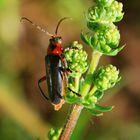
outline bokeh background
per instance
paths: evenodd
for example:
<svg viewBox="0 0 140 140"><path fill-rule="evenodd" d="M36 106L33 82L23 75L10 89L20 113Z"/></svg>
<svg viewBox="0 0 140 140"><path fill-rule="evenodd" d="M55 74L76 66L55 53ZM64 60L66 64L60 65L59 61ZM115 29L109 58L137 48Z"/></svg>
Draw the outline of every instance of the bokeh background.
<svg viewBox="0 0 140 140"><path fill-rule="evenodd" d="M62 24L59 31L63 38L63 44L64 46L72 41L77 40L82 43L79 36L81 30L87 30L84 14L89 6L92 4L92 0L0 0L0 140L36 140L40 137L40 140L47 140L47 133L51 127L61 127L65 121L71 105L65 105L60 111L55 112L50 102L46 102L41 96L37 86L37 82L39 78L45 75L45 70L44 57L45 57L48 44L48 36L40 32L27 23L20 23L20 18L23 16L30 19L52 33L54 32L58 20L63 17L72 17L73 19ZM120 45L126 44L125 49L115 57L102 57L99 65L111 63L117 66L120 70L122 77L123 75L122 82L115 88L108 91L105 97L101 100L100 104L107 105L116 105L112 112L107 113L102 117L97 118L92 116L88 111L83 111L71 139L72 140L140 140L140 14L140 0L123 0L125 15L123 21L117 24L119 27L121 35L121 41ZM89 53L89 59L91 54L91 49L85 46L85 50ZM43 89L47 88L44 82Z"/></svg>

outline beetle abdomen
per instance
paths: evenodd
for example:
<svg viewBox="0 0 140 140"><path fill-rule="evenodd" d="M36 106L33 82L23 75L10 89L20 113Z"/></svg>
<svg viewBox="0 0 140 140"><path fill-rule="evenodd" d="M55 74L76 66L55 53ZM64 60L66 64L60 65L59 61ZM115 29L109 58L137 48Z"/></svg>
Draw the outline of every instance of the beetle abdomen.
<svg viewBox="0 0 140 140"><path fill-rule="evenodd" d="M62 66L62 64L59 56L57 55L48 55L45 57L46 71L46 77L48 89L48 93L51 100L53 104L59 104L61 100L62 94L62 83L63 85L62 77L60 69Z"/></svg>

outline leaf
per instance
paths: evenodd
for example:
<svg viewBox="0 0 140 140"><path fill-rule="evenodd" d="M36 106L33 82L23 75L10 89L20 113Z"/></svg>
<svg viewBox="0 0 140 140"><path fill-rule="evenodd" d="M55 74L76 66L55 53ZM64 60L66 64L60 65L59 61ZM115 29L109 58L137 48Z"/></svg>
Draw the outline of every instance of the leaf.
<svg viewBox="0 0 140 140"><path fill-rule="evenodd" d="M99 112L94 109L88 109L88 111L89 111L95 116L100 117L98 116L103 116L103 113Z"/></svg>
<svg viewBox="0 0 140 140"><path fill-rule="evenodd" d="M99 100L103 97L104 93L103 91L96 91L94 95L96 98L97 96L98 101Z"/></svg>
<svg viewBox="0 0 140 140"><path fill-rule="evenodd" d="M92 37L90 41L91 46L97 50L99 49L97 49L98 47L93 44L97 44L96 43L98 40L94 38L96 37Z"/></svg>
<svg viewBox="0 0 140 140"><path fill-rule="evenodd" d="M107 53L103 53L106 55L110 56L114 56L118 54L126 45L123 45L122 47L115 49Z"/></svg>
<svg viewBox="0 0 140 140"><path fill-rule="evenodd" d="M72 96L72 97L67 95L67 96L64 97L65 101L70 104L78 103L80 99L80 98L76 96L78 95Z"/></svg>
<svg viewBox="0 0 140 140"><path fill-rule="evenodd" d="M83 42L90 46L91 46L91 42L90 44L91 40L91 37L86 34L82 33L81 32L80 36Z"/></svg>
<svg viewBox="0 0 140 140"><path fill-rule="evenodd" d="M113 106L102 106L95 104L95 108L94 109L101 112L106 112L110 111L115 107Z"/></svg>

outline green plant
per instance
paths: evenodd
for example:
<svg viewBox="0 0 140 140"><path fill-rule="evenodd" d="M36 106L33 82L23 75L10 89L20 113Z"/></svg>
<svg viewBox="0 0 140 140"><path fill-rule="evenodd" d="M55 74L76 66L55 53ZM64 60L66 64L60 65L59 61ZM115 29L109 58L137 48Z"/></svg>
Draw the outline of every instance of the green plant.
<svg viewBox="0 0 140 140"><path fill-rule="evenodd" d="M104 113L112 110L113 106L109 106L105 107L98 104L99 101L103 96L106 90L113 87L121 78L119 75L119 70L114 66L110 64L106 66L102 66L96 70L99 61L102 55L110 56L114 56L118 54L125 46L119 47L118 48L120 40L120 35L119 31L117 27L114 23L120 21L123 17L122 7L123 7L122 3L118 2L115 0L95 0L95 5L89 8L86 16L87 26L90 32L81 32L81 38L84 43L91 47L92 51L92 55L89 65L87 59L87 53L83 50L83 46L76 41L70 44L64 53L68 66L71 71L68 76L68 87L72 89L74 92L78 93L82 96L80 97L76 95L71 91L67 90L66 94L64 98L67 103L74 104L68 119L64 127L59 130L51 130L49 134L49 140L55 140L59 139L61 140L65 140L69 139L72 132L76 124L80 114L83 108L89 110L92 114L96 116L100 116ZM86 76L82 75L86 72Z"/></svg>

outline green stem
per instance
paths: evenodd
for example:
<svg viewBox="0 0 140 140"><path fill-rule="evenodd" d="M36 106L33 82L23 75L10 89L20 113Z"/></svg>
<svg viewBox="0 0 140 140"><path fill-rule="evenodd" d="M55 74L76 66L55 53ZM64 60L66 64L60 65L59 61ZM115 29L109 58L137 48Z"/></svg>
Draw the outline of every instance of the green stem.
<svg viewBox="0 0 140 140"><path fill-rule="evenodd" d="M98 64L100 58L102 54L103 53L99 53L101 52L95 50L95 52L94 50L92 54L90 66L88 70L88 74L93 74Z"/></svg>
<svg viewBox="0 0 140 140"><path fill-rule="evenodd" d="M100 52L96 51L95 50L92 54L91 62L87 73L83 87L80 94L83 96L84 96L89 92L92 82L92 77L95 70L98 64L100 58L102 54Z"/></svg>
<svg viewBox="0 0 140 140"><path fill-rule="evenodd" d="M97 88L98 87L94 86L93 87L88 94L88 95L92 95L91 96L96 92Z"/></svg>
<svg viewBox="0 0 140 140"><path fill-rule="evenodd" d="M80 76L76 76L75 79L75 92L77 92L78 94L79 88L79 82L81 75Z"/></svg>

